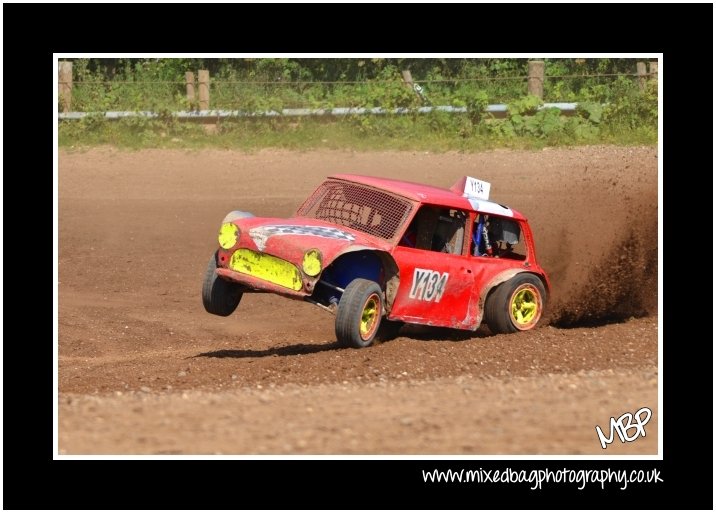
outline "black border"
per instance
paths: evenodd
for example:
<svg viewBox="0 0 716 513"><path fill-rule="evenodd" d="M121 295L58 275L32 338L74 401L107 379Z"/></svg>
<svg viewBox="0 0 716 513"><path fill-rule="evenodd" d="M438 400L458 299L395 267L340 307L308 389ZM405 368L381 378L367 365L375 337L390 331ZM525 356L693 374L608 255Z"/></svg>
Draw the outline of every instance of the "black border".
<svg viewBox="0 0 716 513"><path fill-rule="evenodd" d="M696 266L704 256L702 241L684 237L680 211L699 212L707 178L699 169L714 169L702 162L711 148L712 118L704 97L711 93L713 5L532 4L488 5L403 4L221 5L55 4L4 4L4 220L5 245L4 358L4 508L19 509L244 509L248 508L513 509L630 509L712 509L713 478L702 461L712 455L712 416L708 410L691 410L683 398L696 398L696 404L712 404L712 346L706 333L701 341L698 331L704 323L694 320L692 309L678 310L697 286L706 289L695 269L683 269L683 255ZM500 52L665 52L660 76L664 82L664 316L664 461L413 461L52 461L52 331L50 289L52 267L44 263L48 250L38 251L28 229L48 222L52 215L52 147L51 116L53 52L118 52ZM631 486L626 490L556 486L533 492L525 485L482 486L422 483L421 469L464 467L500 469L565 468L660 469L664 482L657 486Z"/></svg>

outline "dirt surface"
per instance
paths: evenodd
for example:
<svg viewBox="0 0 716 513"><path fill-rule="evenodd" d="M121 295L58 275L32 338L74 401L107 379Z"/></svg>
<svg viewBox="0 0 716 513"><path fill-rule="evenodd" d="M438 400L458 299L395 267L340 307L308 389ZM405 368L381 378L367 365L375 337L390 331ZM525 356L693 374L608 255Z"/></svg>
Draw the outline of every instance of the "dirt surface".
<svg viewBox="0 0 716 513"><path fill-rule="evenodd" d="M536 151L492 151L478 154L403 152L260 152L147 150L127 153L103 147L85 152L59 152L59 446L61 454L651 454L657 453L657 148L587 147ZM289 216L323 178L332 173L373 174L448 187L464 174L492 181L492 198L523 212L531 221L540 262L548 270L554 288L548 324L528 333L494 336L482 328L475 333L406 326L398 339L362 350L336 347L332 316L311 305L271 295L245 295L236 313L226 319L207 314L201 304L200 287L207 260L216 247L215 233L225 213L236 208L264 216ZM608 429L609 419L646 406L654 412L645 437L626 444L617 441L602 451L594 426Z"/></svg>

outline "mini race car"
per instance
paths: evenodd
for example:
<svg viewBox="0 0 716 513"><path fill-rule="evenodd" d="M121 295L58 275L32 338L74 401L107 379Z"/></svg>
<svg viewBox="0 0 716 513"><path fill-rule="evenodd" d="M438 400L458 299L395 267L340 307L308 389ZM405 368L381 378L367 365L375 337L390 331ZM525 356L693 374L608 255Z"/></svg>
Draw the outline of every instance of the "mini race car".
<svg viewBox="0 0 716 513"><path fill-rule="evenodd" d="M526 218L514 209L489 201L490 183L465 176L448 190L416 183L356 175L337 175L327 178L300 207L294 217L287 219L255 217L248 212L232 211L223 220L218 233L219 248L209 260L202 289L203 305L208 313L226 317L235 311L244 293L267 292L310 302L335 315L335 332L339 344L362 349L377 340L394 338L403 323L476 330L484 321L493 333L508 333L532 329L542 317L550 288L548 276L537 262L532 232Z"/></svg>

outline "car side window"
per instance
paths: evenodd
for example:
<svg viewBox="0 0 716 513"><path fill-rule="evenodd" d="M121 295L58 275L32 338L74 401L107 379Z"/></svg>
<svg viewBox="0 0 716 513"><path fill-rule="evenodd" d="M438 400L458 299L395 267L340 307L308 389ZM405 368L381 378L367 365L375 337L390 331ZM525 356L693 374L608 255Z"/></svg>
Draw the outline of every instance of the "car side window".
<svg viewBox="0 0 716 513"><path fill-rule="evenodd" d="M525 250L521 235L521 231L519 223L513 219L484 214L478 214L471 230L470 254L473 256L516 259L516 260L525 260Z"/></svg>
<svg viewBox="0 0 716 513"><path fill-rule="evenodd" d="M467 214L459 210L442 208L423 205L417 213L401 238L398 245L406 247L458 255L462 254Z"/></svg>

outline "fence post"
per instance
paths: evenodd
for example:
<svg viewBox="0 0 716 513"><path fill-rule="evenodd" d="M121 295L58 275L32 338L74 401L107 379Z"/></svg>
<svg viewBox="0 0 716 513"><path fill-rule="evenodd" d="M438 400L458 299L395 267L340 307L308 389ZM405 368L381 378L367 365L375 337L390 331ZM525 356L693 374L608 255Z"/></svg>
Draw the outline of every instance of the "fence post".
<svg viewBox="0 0 716 513"><path fill-rule="evenodd" d="M540 99L543 99L544 87L544 61L528 61L528 94L536 96Z"/></svg>
<svg viewBox="0 0 716 513"><path fill-rule="evenodd" d="M209 102L210 98L209 91L209 70L199 70L198 74L199 88L199 110L209 110Z"/></svg>
<svg viewBox="0 0 716 513"><path fill-rule="evenodd" d="M195 108L195 89L194 72L185 72L186 88L186 92L187 100L192 109Z"/></svg>
<svg viewBox="0 0 716 513"><path fill-rule="evenodd" d="M402 70L402 74L403 80L408 87L413 88L413 83L412 76L410 70Z"/></svg>
<svg viewBox="0 0 716 513"><path fill-rule="evenodd" d="M649 64L649 71L650 79L654 80L658 80L658 61L650 61Z"/></svg>
<svg viewBox="0 0 716 513"><path fill-rule="evenodd" d="M72 62L68 61L59 61L59 95L63 113L71 111L72 93L73 84L72 79Z"/></svg>
<svg viewBox="0 0 716 513"><path fill-rule="evenodd" d="M646 63L642 62L637 62L636 67L637 65L637 73L639 89L642 91L645 90L647 73L646 68Z"/></svg>
<svg viewBox="0 0 716 513"><path fill-rule="evenodd" d="M423 98L422 89L418 86L417 88L413 81L411 72L408 68L407 70L402 70L402 76L403 80L407 87L413 91L419 99L424 101L424 96Z"/></svg>

